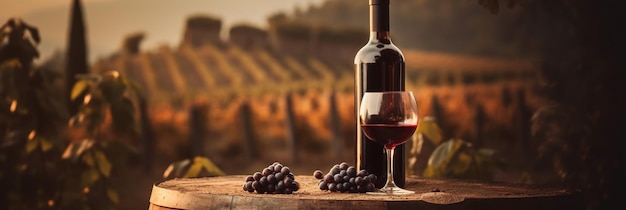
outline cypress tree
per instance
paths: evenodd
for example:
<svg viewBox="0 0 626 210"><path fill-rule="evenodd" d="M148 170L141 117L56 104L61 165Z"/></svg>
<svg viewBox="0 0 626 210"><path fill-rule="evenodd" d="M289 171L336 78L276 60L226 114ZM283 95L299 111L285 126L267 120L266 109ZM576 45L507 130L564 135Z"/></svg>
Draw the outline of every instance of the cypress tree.
<svg viewBox="0 0 626 210"><path fill-rule="evenodd" d="M70 22L66 61L66 89L68 104L68 112L71 116L76 113L78 109L78 104L69 98L73 86L77 80L75 77L78 74L83 74L88 73L87 52L87 46L85 34L86 32L83 17L82 4L80 0L73 0L71 11Z"/></svg>

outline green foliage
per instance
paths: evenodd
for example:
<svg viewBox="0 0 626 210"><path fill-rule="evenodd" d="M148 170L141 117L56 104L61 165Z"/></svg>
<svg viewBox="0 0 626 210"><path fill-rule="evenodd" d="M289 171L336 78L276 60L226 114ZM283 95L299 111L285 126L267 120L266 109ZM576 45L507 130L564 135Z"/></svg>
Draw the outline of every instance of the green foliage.
<svg viewBox="0 0 626 210"><path fill-rule="evenodd" d="M471 143L458 139L451 139L442 143L442 132L433 117L426 117L420 124L412 143L409 159L409 171L414 172L422 172L422 176L427 177L434 177L457 178L471 179L492 180L496 169L502 164L497 158L494 150L485 148L474 148ZM427 164L418 164L419 161L426 161L427 156ZM418 167L425 167L423 171Z"/></svg>
<svg viewBox="0 0 626 210"><path fill-rule="evenodd" d="M55 86L49 83L53 74L34 69L31 61L38 56L35 44L40 41L37 29L13 18L3 25L0 35L8 38L6 42L0 43L0 141L0 209L113 209L121 200L111 179L121 168L119 157L128 157L119 154L129 154L134 152L129 146L120 146L122 137L137 134L135 127L135 109L127 90L136 89L128 81L113 73L102 76L89 76L77 84L70 96L74 99L85 102L76 116L71 119L68 127L68 115L62 106L64 102L62 96L55 95ZM103 135L108 112L111 116L112 127L117 135L113 141L106 142ZM84 93L90 97L78 97Z"/></svg>
<svg viewBox="0 0 626 210"><path fill-rule="evenodd" d="M164 178L168 179L180 177L187 178L196 177L219 176L225 175L226 174L209 159L205 157L197 156L193 160L187 159L175 162L169 165L167 169L164 171L163 176Z"/></svg>

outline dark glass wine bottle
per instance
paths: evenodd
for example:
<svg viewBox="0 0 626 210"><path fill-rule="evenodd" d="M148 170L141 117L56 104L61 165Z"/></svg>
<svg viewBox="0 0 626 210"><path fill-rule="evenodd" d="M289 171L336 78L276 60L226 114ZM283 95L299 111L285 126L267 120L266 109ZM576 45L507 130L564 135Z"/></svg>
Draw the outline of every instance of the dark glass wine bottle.
<svg viewBox="0 0 626 210"><path fill-rule="evenodd" d="M368 43L357 52L354 62L356 67L355 72L355 103L357 122L356 144L357 154L357 168L364 169L371 173L376 174L378 178L376 184L377 188L383 187L387 179L386 168L386 158L383 146L370 140L363 134L359 124L358 115L358 108L360 104L361 98L365 92L400 91L405 90L405 66L404 57L400 50L391 42L389 26L389 10L390 0L369 0L370 8L370 37ZM394 178L395 182L398 186L403 187L405 183L405 148L403 144L396 147L394 161Z"/></svg>

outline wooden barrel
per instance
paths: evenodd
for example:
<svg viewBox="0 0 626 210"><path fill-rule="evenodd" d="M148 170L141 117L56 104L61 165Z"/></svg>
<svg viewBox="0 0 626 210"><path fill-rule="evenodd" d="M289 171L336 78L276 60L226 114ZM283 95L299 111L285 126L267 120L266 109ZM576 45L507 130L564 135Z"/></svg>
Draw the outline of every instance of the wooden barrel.
<svg viewBox="0 0 626 210"><path fill-rule="evenodd" d="M356 209L360 210L373 209L522 209L526 210L561 209L584 209L581 192L573 190L535 187L500 183L490 183L453 180L443 180L408 178L405 189L415 190L416 194L396 196L383 196L352 193L343 193L324 191L319 190L317 180L311 176L296 176L296 181L300 183L301 189L293 194L262 194L250 193L242 189L246 176L239 175L205 178L174 179L155 184L152 190L149 209L153 210L174 209L317 209Z"/></svg>

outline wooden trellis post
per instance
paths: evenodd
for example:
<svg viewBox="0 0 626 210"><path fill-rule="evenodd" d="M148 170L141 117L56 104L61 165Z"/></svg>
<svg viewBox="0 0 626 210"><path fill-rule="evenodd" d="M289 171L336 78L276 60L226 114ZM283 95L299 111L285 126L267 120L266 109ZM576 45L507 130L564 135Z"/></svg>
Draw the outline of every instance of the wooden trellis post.
<svg viewBox="0 0 626 210"><path fill-rule="evenodd" d="M208 108L204 105L192 105L190 111L189 115L190 137L189 135L192 156L204 156L204 141L206 138L206 129L208 125Z"/></svg>
<svg viewBox="0 0 626 210"><path fill-rule="evenodd" d="M343 149L344 149L343 142L341 136L341 126L340 124L341 120L339 117L337 106L335 91L332 89L329 99L329 123L331 131L331 135L332 145L334 153L335 159L336 161L340 161L342 159Z"/></svg>
<svg viewBox="0 0 626 210"><path fill-rule="evenodd" d="M249 102L246 101L241 104L239 112L241 127L243 132L244 148L245 155L248 160L250 160L257 157L257 153L254 141L254 132L252 122L252 114Z"/></svg>
<svg viewBox="0 0 626 210"><path fill-rule="evenodd" d="M141 129L142 138L141 138L143 154L142 163L145 173L150 173L152 169L152 164L154 152L154 131L150 123L151 123L149 116L146 100L142 96L139 99L139 106Z"/></svg>
<svg viewBox="0 0 626 210"><path fill-rule="evenodd" d="M288 92L285 96L285 108L286 114L285 125L287 134L287 138L290 143L290 147L292 159L296 164L300 162L299 161L297 153L297 146L298 144L296 136L295 127L295 118L293 108L292 94Z"/></svg>
<svg viewBox="0 0 626 210"><path fill-rule="evenodd" d="M484 142L484 133L485 117L485 111L482 105L478 103L475 107L474 112L474 139L473 143L476 148L480 148L482 145L483 140Z"/></svg>

